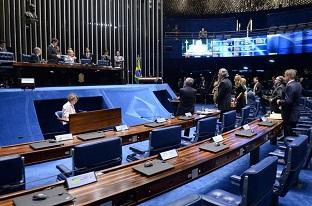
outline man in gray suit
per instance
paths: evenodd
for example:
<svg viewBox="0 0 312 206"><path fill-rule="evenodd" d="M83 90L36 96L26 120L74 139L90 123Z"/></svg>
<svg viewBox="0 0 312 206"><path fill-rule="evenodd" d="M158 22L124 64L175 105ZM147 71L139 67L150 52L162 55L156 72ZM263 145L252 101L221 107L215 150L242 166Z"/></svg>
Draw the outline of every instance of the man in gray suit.
<svg viewBox="0 0 312 206"><path fill-rule="evenodd" d="M292 69L288 69L290 70L286 70L284 76L284 80L287 82L284 93L281 100L277 100L277 104L282 106L281 112L283 120L284 126L284 136L286 137L295 135L292 130L296 125L299 119L300 115L299 105L300 103L300 99L302 92L302 88L300 83L296 81L295 81L297 73L297 71Z"/></svg>

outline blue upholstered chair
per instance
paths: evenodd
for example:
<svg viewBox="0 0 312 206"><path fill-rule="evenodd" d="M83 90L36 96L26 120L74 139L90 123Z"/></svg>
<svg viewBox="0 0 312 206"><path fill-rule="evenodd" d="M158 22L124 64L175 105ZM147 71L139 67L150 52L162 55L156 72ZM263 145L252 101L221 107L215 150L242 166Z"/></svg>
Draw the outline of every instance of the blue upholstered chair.
<svg viewBox="0 0 312 206"><path fill-rule="evenodd" d="M234 111L231 111L223 113L223 116L221 124L221 131L220 129L221 133L223 133L229 131L235 128L236 122L236 111L232 110Z"/></svg>
<svg viewBox="0 0 312 206"><path fill-rule="evenodd" d="M9 62L14 60L14 54L10 52L0 52L0 61L4 61L4 62L8 61Z"/></svg>
<svg viewBox="0 0 312 206"><path fill-rule="evenodd" d="M182 143L183 145L187 145L191 143L198 142L203 140L208 139L216 135L217 117L210 117L208 118L202 119L197 122L196 133L195 131L194 137L188 137L182 136Z"/></svg>
<svg viewBox="0 0 312 206"><path fill-rule="evenodd" d="M237 126L242 126L248 123L249 121L248 122L250 111L250 106L246 106L242 108L241 115L240 117L237 117Z"/></svg>
<svg viewBox="0 0 312 206"><path fill-rule="evenodd" d="M11 155L13 156L8 156L0 157L0 169L1 174L0 177L0 195L1 195L25 189L25 173L24 162L24 158L18 155Z"/></svg>
<svg viewBox="0 0 312 206"><path fill-rule="evenodd" d="M158 154L165 151L178 148L181 146L181 126L172 126L170 127L156 129L150 132L149 139L149 148L141 148L133 146L134 147L130 147L130 150L134 153L127 156L127 161L132 161L140 159L146 157Z"/></svg>
<svg viewBox="0 0 312 206"><path fill-rule="evenodd" d="M62 173L58 175L58 180L62 180L68 177L77 175L85 173L92 171L96 171L101 170L115 166L120 165L122 160L122 143L120 137L115 137L117 138L112 138L104 140L88 143L83 144L76 146L72 149L72 168L71 170L64 165L56 165L57 169Z"/></svg>
<svg viewBox="0 0 312 206"><path fill-rule="evenodd" d="M308 137L305 135L301 135L297 137L292 141L288 144L284 155L280 155L279 153L275 153L273 152L269 154L284 159L286 165L278 165L277 172L276 184L274 186L274 197L272 201L272 205L278 205L278 196L284 197L292 186L298 183L299 175L305 160L303 157L305 157L307 152Z"/></svg>
<svg viewBox="0 0 312 206"><path fill-rule="evenodd" d="M256 119L257 119L259 113L260 107L260 102L259 100L255 100L253 105L249 105L250 107L250 111L248 120L251 121L255 120Z"/></svg>
<svg viewBox="0 0 312 206"><path fill-rule="evenodd" d="M202 196L202 201L206 202L204 205L234 206L238 205L243 206L251 206L249 205L258 206L262 206L270 204L273 192L273 186L275 182L276 175L277 161L277 157L267 157L257 164L252 166L241 175L243 176L234 176L231 178L236 180L235 181L239 182L240 194L241 195L237 195L218 189L212 191L207 194Z"/></svg>
<svg viewBox="0 0 312 206"><path fill-rule="evenodd" d="M22 62L30 62L31 58L31 55L23 54L22 55Z"/></svg>

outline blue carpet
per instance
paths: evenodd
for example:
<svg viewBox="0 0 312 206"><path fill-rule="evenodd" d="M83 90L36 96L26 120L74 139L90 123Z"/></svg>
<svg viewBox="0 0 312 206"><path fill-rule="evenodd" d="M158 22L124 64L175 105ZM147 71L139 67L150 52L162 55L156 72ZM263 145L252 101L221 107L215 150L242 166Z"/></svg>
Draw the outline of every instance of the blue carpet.
<svg viewBox="0 0 312 206"><path fill-rule="evenodd" d="M204 194L214 189L220 188L238 194L238 188L230 183L229 177L234 174L239 175L249 167L249 155L245 155L239 159L209 174L189 183L156 197L141 204L141 206L147 206L166 205L189 194L195 193ZM72 167L71 158L67 158L59 160L33 165L26 167L26 188L28 189L44 185L53 183L55 182L58 171L55 166L59 164L63 164L70 168ZM284 198L280 198L280 205L285 206L294 206L298 205L303 206L308 206L312 205L312 169L304 170L300 173L300 179L301 187L292 189ZM261 148L261 158L266 157L268 153L274 149L275 147L266 142ZM131 145L123 146L123 159L122 163L126 165L126 156L132 152L128 149ZM148 144L148 141L132 144L138 146L147 148ZM202 105L197 105L195 110L199 110L202 109ZM194 128L191 129L191 135L194 131ZM208 105L209 109L213 107Z"/></svg>

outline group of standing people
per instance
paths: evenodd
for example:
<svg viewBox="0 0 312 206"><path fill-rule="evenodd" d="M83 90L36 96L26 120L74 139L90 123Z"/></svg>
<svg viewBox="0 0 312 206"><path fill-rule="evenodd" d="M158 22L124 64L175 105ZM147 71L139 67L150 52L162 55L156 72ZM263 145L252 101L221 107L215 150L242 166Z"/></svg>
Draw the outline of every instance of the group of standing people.
<svg viewBox="0 0 312 206"><path fill-rule="evenodd" d="M285 71L284 76L278 76L274 81L270 98L268 99L271 105L271 111L281 113L284 124L284 132L285 136L294 135L291 128L294 128L298 122L300 113L299 108L300 99L302 94L302 88L300 83L296 81L297 71L292 69L290 69ZM221 113L222 118L222 114L233 109L231 105L233 88L232 82L229 78L229 73L225 68L221 68L218 73L218 80L214 83L213 96L214 101ZM197 89L191 88L195 81L191 78L186 78L183 88L180 89L179 95L180 103L178 108L177 115L182 115L188 112L194 112L194 107ZM239 75L234 76L235 88L235 99L234 99L236 111L239 113L247 103L247 92L246 79ZM250 92L255 96L259 98L263 114L266 113L262 90L262 86L257 76L253 78L254 86Z"/></svg>

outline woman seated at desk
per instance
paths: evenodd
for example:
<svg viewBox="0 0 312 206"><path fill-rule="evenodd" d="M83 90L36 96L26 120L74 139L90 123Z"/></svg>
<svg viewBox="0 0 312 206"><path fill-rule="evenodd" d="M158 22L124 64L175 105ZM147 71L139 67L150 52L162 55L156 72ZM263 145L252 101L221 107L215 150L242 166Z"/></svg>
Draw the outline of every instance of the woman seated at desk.
<svg viewBox="0 0 312 206"><path fill-rule="evenodd" d="M69 121L69 115L71 114L75 114L76 112L74 105L78 102L78 96L76 94L72 93L70 93L67 98L68 102L63 105L62 112L62 119L66 120L64 121ZM63 124L68 124L65 122L63 122Z"/></svg>

